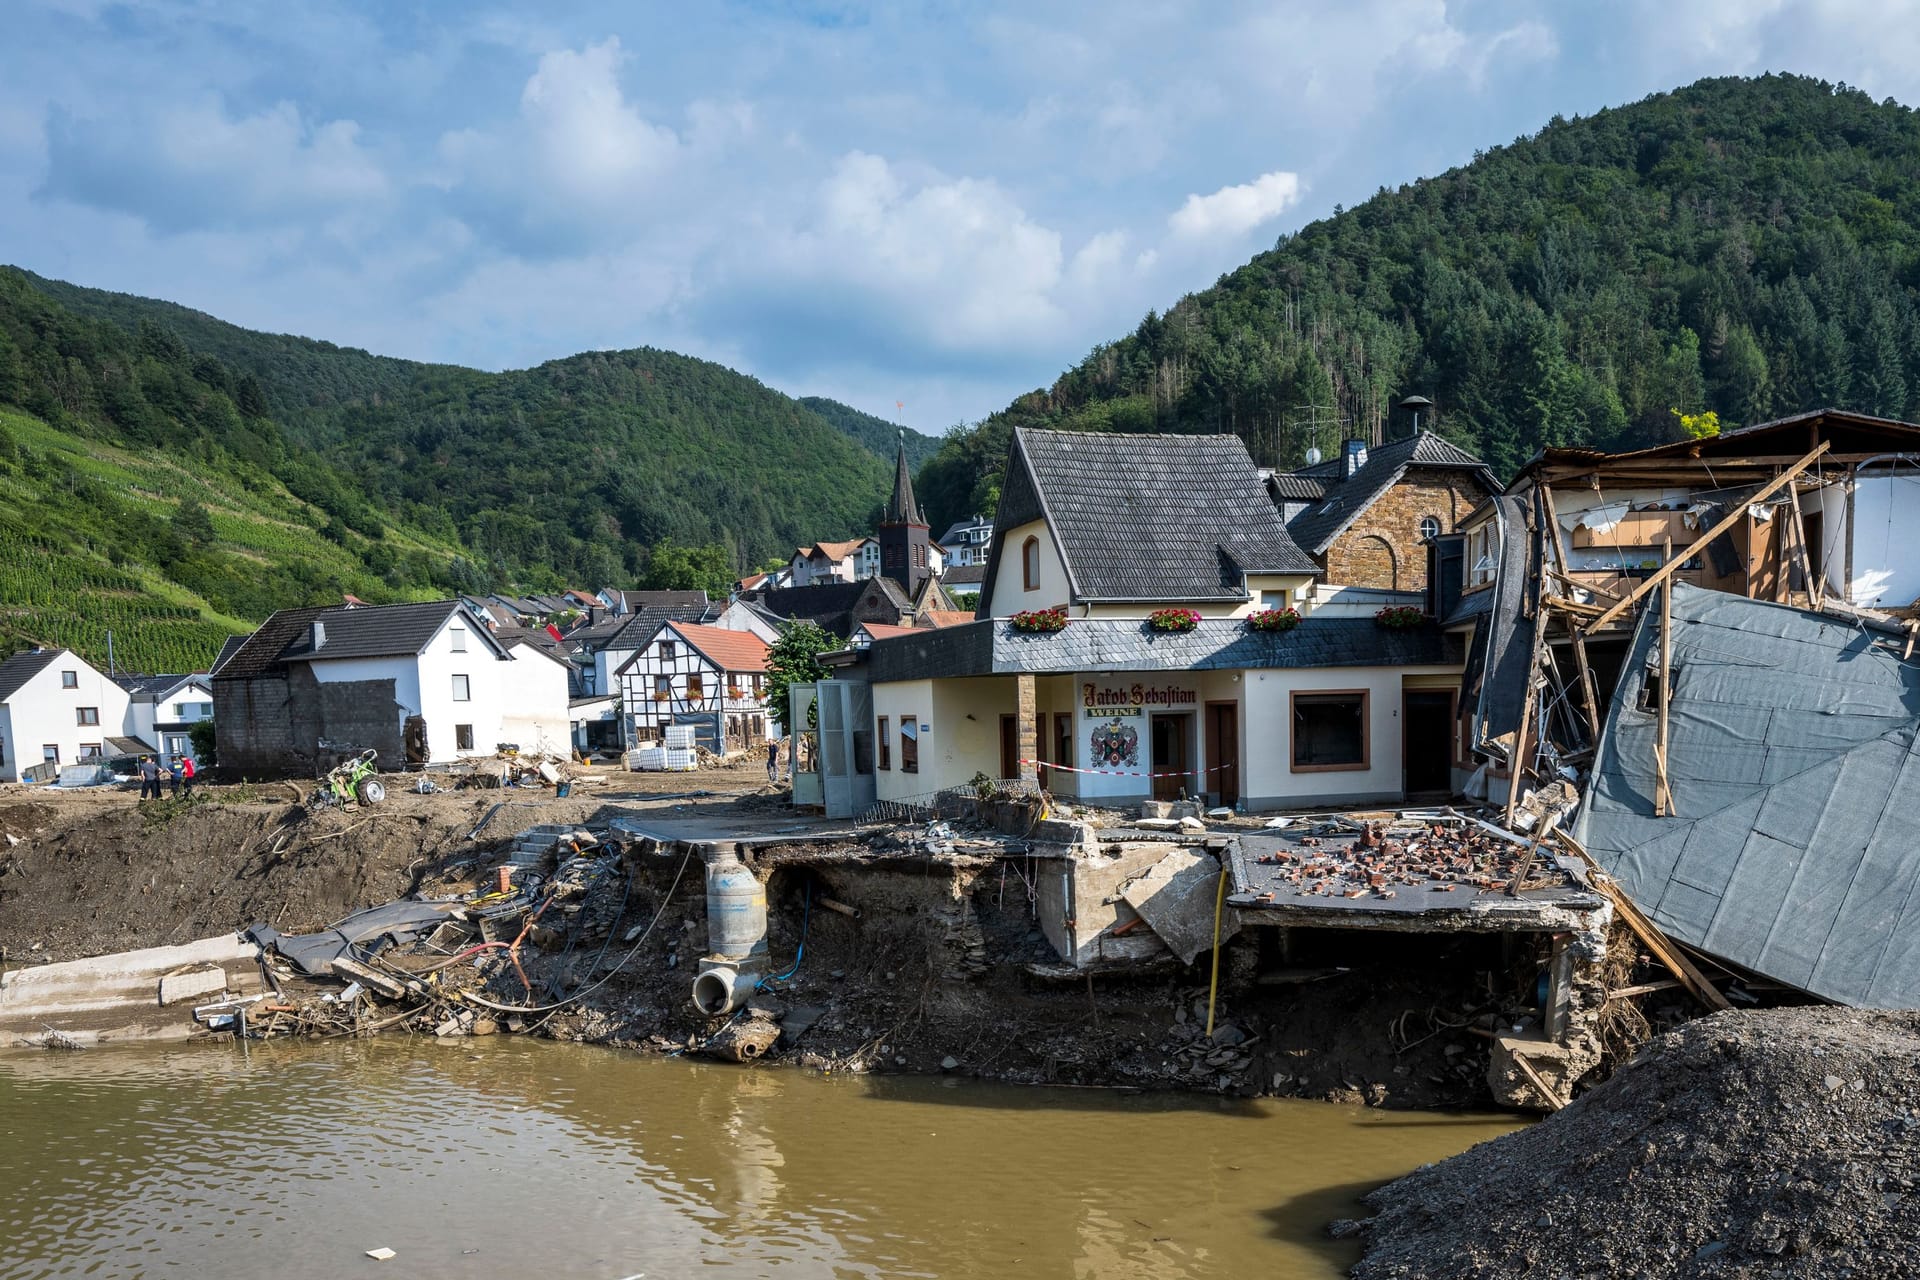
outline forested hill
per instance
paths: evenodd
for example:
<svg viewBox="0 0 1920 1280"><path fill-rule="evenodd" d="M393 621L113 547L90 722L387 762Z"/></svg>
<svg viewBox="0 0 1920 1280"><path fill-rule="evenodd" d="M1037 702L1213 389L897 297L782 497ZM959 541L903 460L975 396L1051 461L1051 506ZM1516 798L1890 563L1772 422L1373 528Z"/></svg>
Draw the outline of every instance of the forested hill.
<svg viewBox="0 0 1920 1280"><path fill-rule="evenodd" d="M891 464L895 461L898 443L904 439L909 467L916 470L939 450L940 440L909 428L904 430L892 422L828 398L815 396L801 398L798 402Z"/></svg>
<svg viewBox="0 0 1920 1280"><path fill-rule="evenodd" d="M172 333L196 356L211 356L249 381L290 440L333 457L374 504L475 548L498 578L520 580L545 574L569 581L633 581L656 543L720 544L738 567L756 565L804 541L858 532L884 491L889 472L864 437L746 376L712 363L653 349L583 353L526 370L495 373L395 359L305 338L253 332L170 303L22 276L70 312L136 332L144 326Z"/></svg>
<svg viewBox="0 0 1920 1280"><path fill-rule="evenodd" d="M1312 440L1307 423L1336 416L1360 435L1386 426L1391 404L1415 392L1438 402L1439 430L1507 474L1540 446L1582 442L1611 448L1653 443L1679 434L1673 411L1715 410L1727 424L1745 424L1825 405L1912 419L1920 408L1920 116L1906 107L1802 77L1710 80L1584 119L1563 120L1436 178L1418 180L1313 224L1085 359L1055 383L948 441L921 477L921 495L940 521L994 504L1008 432L1019 422L1114 430L1235 431L1261 464L1297 465ZM1322 425L1319 444L1328 449L1340 432Z"/></svg>
<svg viewBox="0 0 1920 1280"><path fill-rule="evenodd" d="M104 664L106 632L114 630L122 665L182 670L210 662L222 638L283 606L336 601L346 592L374 602L504 588L622 585L723 588L741 570L785 555L795 544L865 532L891 481L891 430L883 457L799 402L720 365L652 349L587 354L500 374L386 358L302 338L254 333L173 304L90 290L0 267L0 652L27 643L65 644Z"/></svg>

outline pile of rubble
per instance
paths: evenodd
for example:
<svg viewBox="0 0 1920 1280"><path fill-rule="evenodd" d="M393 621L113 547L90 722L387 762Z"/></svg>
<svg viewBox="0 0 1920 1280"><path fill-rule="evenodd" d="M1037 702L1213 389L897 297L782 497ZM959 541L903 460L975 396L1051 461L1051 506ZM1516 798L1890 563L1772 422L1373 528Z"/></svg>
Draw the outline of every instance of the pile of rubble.
<svg viewBox="0 0 1920 1280"><path fill-rule="evenodd" d="M1453 892L1459 886L1481 891L1509 889L1526 890L1564 886L1571 880L1550 858L1537 857L1533 848L1460 819L1435 820L1405 819L1390 823L1334 818L1291 838L1294 848L1280 848L1255 856L1254 862L1278 868L1269 879L1301 895L1349 899L1397 897L1396 887L1423 885L1434 892ZM1276 890L1258 894L1259 901L1274 901Z"/></svg>
<svg viewBox="0 0 1920 1280"><path fill-rule="evenodd" d="M479 885L443 898L403 899L355 913L318 934L288 935L258 923L245 936L260 947L269 993L218 999L193 1011L206 1032L228 1032L254 1040L292 1035L365 1033L399 1025L442 1036L526 1029L531 1016L571 1002L604 966L630 898L621 845L581 830L552 839L546 854L529 865L492 867ZM528 964L537 955L545 960L543 981L530 979ZM474 871L473 861L450 869Z"/></svg>

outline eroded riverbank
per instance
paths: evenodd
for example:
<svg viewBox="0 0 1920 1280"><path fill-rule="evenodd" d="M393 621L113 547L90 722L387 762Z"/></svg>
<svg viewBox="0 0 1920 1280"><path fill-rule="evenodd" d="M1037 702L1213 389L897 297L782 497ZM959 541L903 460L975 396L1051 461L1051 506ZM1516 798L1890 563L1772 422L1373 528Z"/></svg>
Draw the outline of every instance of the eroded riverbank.
<svg viewBox="0 0 1920 1280"><path fill-rule="evenodd" d="M1029 1089L955 1079L829 1076L658 1059L520 1037L451 1041L411 1039L120 1049L0 1057L0 1238L10 1242L0 1275L25 1278L59 1274L332 1277L368 1263L364 1249L394 1248L396 1273L422 1277L550 1276L939 1277L947 1280L1103 1274L1183 1280L1263 1274L1308 1278L1341 1276L1358 1251L1323 1234L1373 1186L1513 1128L1512 1118L1397 1112L1299 1102Z"/></svg>

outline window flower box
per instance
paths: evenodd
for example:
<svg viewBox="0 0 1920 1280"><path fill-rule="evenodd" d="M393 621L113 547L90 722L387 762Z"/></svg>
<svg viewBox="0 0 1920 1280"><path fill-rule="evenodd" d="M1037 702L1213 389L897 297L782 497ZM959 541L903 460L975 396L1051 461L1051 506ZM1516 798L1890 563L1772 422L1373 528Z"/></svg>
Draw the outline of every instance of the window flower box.
<svg viewBox="0 0 1920 1280"><path fill-rule="evenodd" d="M652 695L654 702L667 702L671 700L671 694L666 692L657 692Z"/></svg>
<svg viewBox="0 0 1920 1280"><path fill-rule="evenodd" d="M1152 630L1162 632L1189 632L1194 630L1201 618L1197 611L1183 608L1166 608L1153 611L1148 618L1148 624Z"/></svg>
<svg viewBox="0 0 1920 1280"><path fill-rule="evenodd" d="M728 699L737 701L745 699L747 695L745 690L739 687L733 686L729 686L726 691L726 695Z"/></svg>
<svg viewBox="0 0 1920 1280"><path fill-rule="evenodd" d="M1067 608L1063 605L1048 609L1016 612L1009 619L1009 625L1013 631L1032 634L1051 634L1063 630L1067 621Z"/></svg>
<svg viewBox="0 0 1920 1280"><path fill-rule="evenodd" d="M1420 608L1413 606L1388 606L1377 611L1375 615L1376 624L1387 629L1405 630L1417 628L1426 622L1426 616Z"/></svg>
<svg viewBox="0 0 1920 1280"><path fill-rule="evenodd" d="M1289 631L1300 625L1301 617L1297 610L1291 607L1267 609L1254 612L1248 615L1246 621L1250 630L1273 633Z"/></svg>

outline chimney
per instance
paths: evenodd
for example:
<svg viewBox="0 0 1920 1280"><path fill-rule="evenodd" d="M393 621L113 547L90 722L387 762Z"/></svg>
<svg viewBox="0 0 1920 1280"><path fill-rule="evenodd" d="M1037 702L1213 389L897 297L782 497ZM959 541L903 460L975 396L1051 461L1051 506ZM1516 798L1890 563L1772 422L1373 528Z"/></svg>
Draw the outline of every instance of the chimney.
<svg viewBox="0 0 1920 1280"><path fill-rule="evenodd" d="M323 647L326 639L325 623L317 619L312 622L311 641L311 648L317 651Z"/></svg>
<svg viewBox="0 0 1920 1280"><path fill-rule="evenodd" d="M1343 479L1351 479L1356 472L1366 464L1368 457L1367 445L1363 439L1350 438L1344 441L1344 456Z"/></svg>

